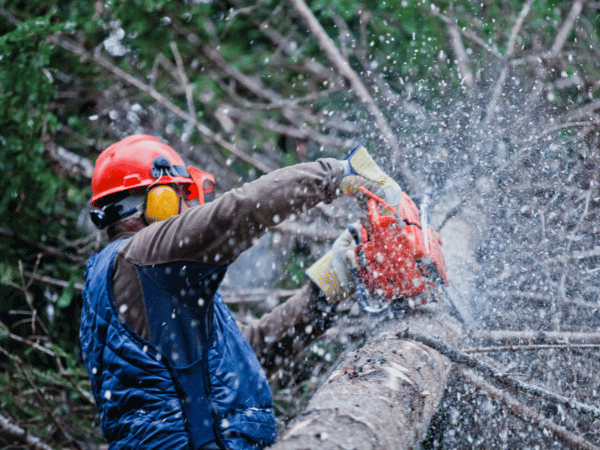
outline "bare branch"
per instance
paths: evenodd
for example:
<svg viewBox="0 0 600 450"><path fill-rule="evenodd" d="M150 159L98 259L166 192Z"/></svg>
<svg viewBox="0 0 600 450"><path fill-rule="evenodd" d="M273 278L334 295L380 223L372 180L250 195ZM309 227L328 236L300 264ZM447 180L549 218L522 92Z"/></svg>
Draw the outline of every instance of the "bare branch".
<svg viewBox="0 0 600 450"><path fill-rule="evenodd" d="M584 333L580 332L556 331L549 332L528 330L524 331L490 330L479 330L474 333L473 337L490 344L519 345L532 344L548 344L559 345L563 344L584 345L595 345L600 344L600 333Z"/></svg>
<svg viewBox="0 0 600 450"><path fill-rule="evenodd" d="M459 75L462 83L468 88L467 91L471 96L475 81L473 75L468 65L468 57L463 44L459 27L456 24L450 23L447 26L448 33L450 37L450 44L456 56Z"/></svg>
<svg viewBox="0 0 600 450"><path fill-rule="evenodd" d="M28 372L19 360L13 360L21 373L32 390L32 391L37 402L45 416L49 419L60 432L67 439L78 449L83 449L82 445L74 439L72 435L59 420L52 410L51 406L47 402L46 398L32 379Z"/></svg>
<svg viewBox="0 0 600 450"><path fill-rule="evenodd" d="M57 162L64 171L69 174L75 173L83 177L90 181L93 173L93 164L86 158L69 151L62 147L58 146L53 142L46 141L46 148L50 158Z"/></svg>
<svg viewBox="0 0 600 450"><path fill-rule="evenodd" d="M175 42L171 42L170 44L173 54L175 58L179 75L181 84L185 92L187 102L188 106L188 110L191 117L196 118L196 113L193 98L193 89L189 81L184 68L180 53Z"/></svg>
<svg viewBox="0 0 600 450"><path fill-rule="evenodd" d="M28 276L33 280L49 285L64 288L68 287L71 283L70 282L54 278L47 276L40 275L30 272L24 271L24 274ZM83 291L84 283L74 283L73 288L78 291Z"/></svg>
<svg viewBox="0 0 600 450"><path fill-rule="evenodd" d="M518 33L521 28L525 18L530 11L533 0L528 0L521 10L519 15L511 31L506 55L508 58L512 57L514 53L516 40Z"/></svg>
<svg viewBox="0 0 600 450"><path fill-rule="evenodd" d="M270 103L278 100L281 102L282 98L277 92L267 88L261 83L259 79L252 77L246 75L230 64L223 58L220 52L215 49L208 46L203 46L202 49L205 55L219 67L224 73L233 78L243 86L257 96L266 100Z"/></svg>
<svg viewBox="0 0 600 450"><path fill-rule="evenodd" d="M554 42L550 50L550 54L555 54L559 53L562 49L574 25L574 24L582 10L585 0L575 0L568 15L560 29L557 34Z"/></svg>
<svg viewBox="0 0 600 450"><path fill-rule="evenodd" d="M490 46L472 31L459 28L456 24L456 22L448 17L441 13L438 7L431 7L426 10L436 17L440 18L443 22L450 26L456 26L460 30L461 34L479 45L491 54L497 58L501 60L505 60L505 57L497 51L498 50Z"/></svg>
<svg viewBox="0 0 600 450"><path fill-rule="evenodd" d="M486 294L489 296L496 296L502 298L512 297L516 298L520 298L542 302L553 302L557 299L550 293L546 293L518 290L485 290ZM565 304L570 304L592 309L596 309L600 308L600 303L586 301L580 298L574 298L566 297L561 295L561 302ZM502 278L505 279L512 274L507 274ZM493 281L497 282L501 280L498 278ZM491 281L489 284L493 284Z"/></svg>
<svg viewBox="0 0 600 450"><path fill-rule="evenodd" d="M540 136L547 135L559 130L568 128L593 126L600 125L600 119L594 119L590 120L573 122L567 122L548 127L541 132Z"/></svg>
<svg viewBox="0 0 600 450"><path fill-rule="evenodd" d="M393 155L402 155L403 151L398 144L398 140L373 98L356 73L350 66L347 60L345 60L331 39L303 0L291 0L292 5L300 15L310 29L319 45L328 59L332 64L348 81L359 99L365 106L368 111L372 116L384 139L390 147ZM403 182L408 189L415 191L418 185L417 181L410 171L403 167L399 170Z"/></svg>
<svg viewBox="0 0 600 450"><path fill-rule="evenodd" d="M27 446L33 450L53 450L52 447L42 442L40 438L30 435L28 431L13 423L7 418L0 414L0 429L4 436L23 441Z"/></svg>
<svg viewBox="0 0 600 450"><path fill-rule="evenodd" d="M599 450L599 448L564 428L545 418L538 412L526 406L522 403L510 396L505 391L495 387L471 371L463 368L460 373L464 378L478 388L486 392L493 398L499 401L518 417L525 419L545 430L549 431L558 439L559 439L570 448L584 450Z"/></svg>
<svg viewBox="0 0 600 450"><path fill-rule="evenodd" d="M229 151L237 157L252 165L259 170L265 173L272 171L275 167L270 167L254 158L241 150L238 145L233 145L225 140L219 135L215 133L206 126L175 105L152 87L144 83L111 63L106 59L99 55L93 54L77 44L55 36L50 36L49 41L85 58L92 60L111 72L119 78L148 94L180 118L192 123L199 132L203 136L210 141L218 144Z"/></svg>
<svg viewBox="0 0 600 450"><path fill-rule="evenodd" d="M47 354L53 357L58 356L54 352L47 348L35 342L10 332L7 326L0 321L0 336L4 336L27 345L37 350Z"/></svg>
<svg viewBox="0 0 600 450"><path fill-rule="evenodd" d="M600 409L594 406L588 405L546 390L538 386L523 382L504 374L498 369L453 348L439 341L424 335L412 332L407 329L398 333L398 337L402 339L411 339L422 343L436 350L453 362L464 365L470 368L475 369L486 376L495 380L506 387L519 390L532 396L542 398L559 403L568 408L578 412L583 413L595 418L600 418Z"/></svg>
<svg viewBox="0 0 600 450"><path fill-rule="evenodd" d="M566 116L567 120L576 120L587 116L593 113L596 109L600 108L600 100L595 100L579 108L573 110L569 112Z"/></svg>
<svg viewBox="0 0 600 450"><path fill-rule="evenodd" d="M292 42L289 38L283 35L273 26L272 27L268 20L261 23L254 21L258 29L275 44L282 49L284 53L293 58L297 58L301 56L301 46L298 46L296 42ZM320 80L328 80L339 85L343 84L343 78L336 73L328 70L328 68L311 58L302 60L302 68L310 73L314 77Z"/></svg>
<svg viewBox="0 0 600 450"><path fill-rule="evenodd" d="M61 249L45 244L39 242L35 242L24 236L18 234L8 229L0 228L0 236L11 238L21 242L32 248L36 249L46 255L54 257L61 260L77 264L78 267L85 267L88 258L86 258L64 253Z"/></svg>
<svg viewBox="0 0 600 450"><path fill-rule="evenodd" d="M290 126L282 124L274 120L267 119L261 121L261 125L268 129L284 135L299 139L309 139L319 144L330 147L336 147L347 148L355 144L355 140L338 138L322 134L306 126L302 127L298 126ZM248 124L254 124L256 119L255 113L248 111L243 111L230 105L222 105L220 108L225 117L238 119ZM226 120L223 116L220 120Z"/></svg>
<svg viewBox="0 0 600 450"><path fill-rule="evenodd" d="M464 349L462 350L466 353L481 353L504 352L529 351L542 350L567 349L579 348L577 349L586 348L600 348L600 344L533 344L531 345L521 345L499 346L480 347Z"/></svg>
<svg viewBox="0 0 600 450"><path fill-rule="evenodd" d="M481 127L481 131L485 132L495 115L506 81L510 65L506 62L494 87L492 97L487 107L484 122ZM506 59L509 60L513 54L515 46L516 38L526 16L530 10L533 0L528 0L521 10L519 15L512 28L506 55Z"/></svg>

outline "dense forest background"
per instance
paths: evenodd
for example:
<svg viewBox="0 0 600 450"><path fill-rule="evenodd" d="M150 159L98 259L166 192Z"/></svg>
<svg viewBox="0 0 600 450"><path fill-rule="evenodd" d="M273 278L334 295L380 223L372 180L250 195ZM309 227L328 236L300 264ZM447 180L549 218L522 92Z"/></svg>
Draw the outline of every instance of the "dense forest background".
<svg viewBox="0 0 600 450"><path fill-rule="evenodd" d="M0 448L95 448L104 444L79 351L78 327L85 260L106 242L88 221L91 176L96 156L111 143L132 133L152 134L170 144L190 163L216 175L217 195L274 169L323 156L343 157L356 143L365 143L382 167L411 194L428 193L432 198L434 224L441 232L459 217L473 225L462 280L453 280L471 316L467 350L514 375L581 402L600 406L597 378L600 313L599 177L600 173L600 2L552 0L362 1L356 0L214 1L208 0L0 1ZM600 422L596 419L543 400L512 403L497 389L467 372L456 373L424 448L597 448L600 444ZM303 271L350 221L347 211L333 205L279 226L265 244L266 252L276 251L275 276L259 285L225 292L232 307L243 318L267 309L304 283ZM281 371L271 379L282 428L298 412L354 334L329 334L303 352L294 370Z"/></svg>

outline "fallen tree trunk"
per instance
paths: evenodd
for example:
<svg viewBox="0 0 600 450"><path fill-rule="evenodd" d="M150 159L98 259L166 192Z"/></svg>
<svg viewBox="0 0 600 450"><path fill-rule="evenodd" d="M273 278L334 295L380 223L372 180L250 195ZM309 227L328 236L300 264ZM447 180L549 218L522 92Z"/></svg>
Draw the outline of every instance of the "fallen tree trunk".
<svg viewBox="0 0 600 450"><path fill-rule="evenodd" d="M423 439L444 392L451 367L450 361L434 349L420 343L398 337L398 332L408 327L454 346L459 346L463 335L462 325L447 313L444 305L436 304L405 313L401 316L383 322L361 348L347 353L342 366L337 368L309 402L305 412L290 425L281 438L271 449L275 450L308 449L409 449L418 447Z"/></svg>

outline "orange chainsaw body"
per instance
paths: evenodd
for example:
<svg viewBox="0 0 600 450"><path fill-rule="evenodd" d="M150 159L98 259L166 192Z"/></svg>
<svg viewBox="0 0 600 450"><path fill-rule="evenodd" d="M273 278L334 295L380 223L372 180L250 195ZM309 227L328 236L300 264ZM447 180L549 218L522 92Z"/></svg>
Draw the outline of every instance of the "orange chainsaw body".
<svg viewBox="0 0 600 450"><path fill-rule="evenodd" d="M372 296L385 298L390 301L398 299L405 301L412 300L416 303L426 303L428 299L427 293L439 284L448 285L444 261L441 251L442 240L438 233L429 227L427 232L429 244L428 249L426 248L417 205L403 192L399 215L379 215L378 203L382 203L393 211L391 207L375 196L369 193L372 197L368 201L369 222L361 227L360 243L355 250L358 263L358 275Z"/></svg>

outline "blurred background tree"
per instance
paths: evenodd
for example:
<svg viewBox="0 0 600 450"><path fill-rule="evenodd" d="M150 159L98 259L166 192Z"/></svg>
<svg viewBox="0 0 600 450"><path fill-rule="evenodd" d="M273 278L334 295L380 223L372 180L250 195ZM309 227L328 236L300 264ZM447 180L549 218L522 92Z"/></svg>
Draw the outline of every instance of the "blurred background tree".
<svg viewBox="0 0 600 450"><path fill-rule="evenodd" d="M93 161L107 145L132 133L148 133L166 141L192 163L216 175L220 193L282 166L326 156L342 157L355 143L364 142L389 173L398 178L409 193L429 192L438 203L433 217L441 228L464 211L477 210L481 227L474 267L482 323L493 328L514 326L518 308L532 308L519 291L537 295L545 316L533 315L527 326L536 329L575 327L578 314L591 314L586 331L598 325L598 287L594 279L599 260L594 222L598 207L598 86L600 59L598 2L545 0L422 1L318 0L306 2L360 84L335 65L298 11L297 1L188 0L0 1L0 237L0 379L0 415L53 447L86 448L102 442L79 354L78 325L85 260L106 241L88 222L88 204ZM332 237L309 232L289 236L293 251L282 282L287 289L302 284L302 268L318 256L316 248ZM347 215L326 210L322 219L333 236L348 222ZM562 253L577 264L574 277L571 263L552 264ZM0 438L0 445L18 449L18 438ZM374 116L377 110L390 130L386 134ZM533 266L538 277L525 277L522 271ZM363 85L372 102L359 92ZM534 235L543 226L544 238Z"/></svg>

